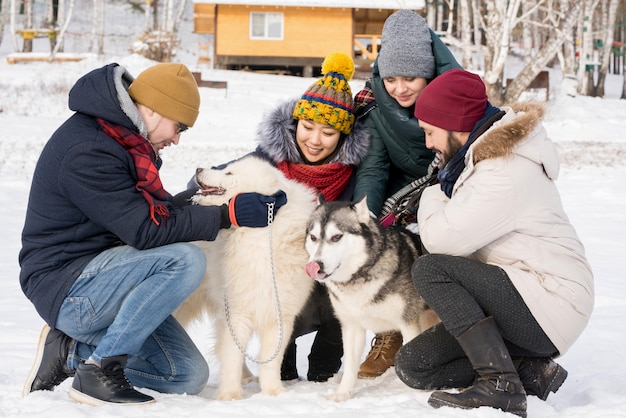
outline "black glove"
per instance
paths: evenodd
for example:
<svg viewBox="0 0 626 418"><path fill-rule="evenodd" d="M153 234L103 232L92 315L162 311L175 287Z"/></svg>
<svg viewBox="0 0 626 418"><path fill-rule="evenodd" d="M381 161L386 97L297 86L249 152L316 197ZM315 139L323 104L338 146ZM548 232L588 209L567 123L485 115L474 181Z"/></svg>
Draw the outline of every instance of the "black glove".
<svg viewBox="0 0 626 418"><path fill-rule="evenodd" d="M270 196L254 193L241 193L236 195L230 199L228 207L230 221L233 225L241 227L264 227L268 225L268 203L274 203L273 212L276 216L277 210L287 202L287 198L284 191L280 190Z"/></svg>
<svg viewBox="0 0 626 418"><path fill-rule="evenodd" d="M172 197L172 203L175 208L180 208L192 204L191 197L196 194L199 189L198 186L179 193Z"/></svg>

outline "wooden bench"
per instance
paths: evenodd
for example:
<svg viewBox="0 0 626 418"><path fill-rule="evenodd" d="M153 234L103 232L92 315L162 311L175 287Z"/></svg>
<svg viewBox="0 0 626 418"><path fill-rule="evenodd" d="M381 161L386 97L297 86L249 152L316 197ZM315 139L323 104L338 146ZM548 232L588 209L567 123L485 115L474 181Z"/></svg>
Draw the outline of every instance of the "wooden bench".
<svg viewBox="0 0 626 418"><path fill-rule="evenodd" d="M547 103L549 100L550 89L549 86L549 71L543 70L535 77L528 87L529 90L541 89L545 89L545 99ZM513 81L513 79L507 79L507 85Z"/></svg>
<svg viewBox="0 0 626 418"><path fill-rule="evenodd" d="M225 97L227 97L227 89L228 85L227 81L223 81L203 80L201 72L191 72L199 88L200 87L204 87L218 89L224 89L225 93Z"/></svg>
<svg viewBox="0 0 626 418"><path fill-rule="evenodd" d="M14 64L24 62L74 62L83 60L89 58L95 58L97 54L89 53L78 54L70 53L58 53L51 59L51 53L26 52L22 52L20 53L12 53L7 55L6 59L9 64Z"/></svg>

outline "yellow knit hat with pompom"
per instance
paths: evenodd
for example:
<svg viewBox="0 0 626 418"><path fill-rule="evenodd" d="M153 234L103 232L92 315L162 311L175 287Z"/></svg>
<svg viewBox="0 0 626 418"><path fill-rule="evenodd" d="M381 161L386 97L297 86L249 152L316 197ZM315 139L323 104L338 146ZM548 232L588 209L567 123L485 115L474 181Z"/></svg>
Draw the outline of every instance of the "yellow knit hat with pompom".
<svg viewBox="0 0 626 418"><path fill-rule="evenodd" d="M327 125L344 134L350 134L355 120L354 111L354 101L349 83L354 73L354 64L352 58L341 52L334 52L327 56L321 66L323 77L312 85L308 89L296 103L293 115L293 119L303 119Z"/></svg>

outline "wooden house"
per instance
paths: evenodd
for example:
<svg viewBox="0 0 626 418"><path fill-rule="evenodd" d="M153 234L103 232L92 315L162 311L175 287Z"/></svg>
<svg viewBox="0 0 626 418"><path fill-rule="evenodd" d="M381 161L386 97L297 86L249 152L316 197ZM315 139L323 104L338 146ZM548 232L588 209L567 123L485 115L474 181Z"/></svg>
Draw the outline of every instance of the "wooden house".
<svg viewBox="0 0 626 418"><path fill-rule="evenodd" d="M210 0L194 0L194 33L206 35L206 43L200 45L201 55L216 69L249 69L298 74L305 76L317 76L324 57L334 51L345 52L354 58L357 69L369 68L376 56L384 22L388 16L401 8L408 8L421 12L425 6L425 0Z"/></svg>

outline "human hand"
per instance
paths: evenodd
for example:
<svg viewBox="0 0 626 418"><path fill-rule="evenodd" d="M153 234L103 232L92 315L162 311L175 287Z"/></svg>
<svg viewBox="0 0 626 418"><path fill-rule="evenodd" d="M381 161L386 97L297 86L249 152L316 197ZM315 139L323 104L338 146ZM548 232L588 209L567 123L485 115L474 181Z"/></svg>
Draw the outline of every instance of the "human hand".
<svg viewBox="0 0 626 418"><path fill-rule="evenodd" d="M280 190L269 197L258 193L240 193L231 198L228 205L229 213L229 217L232 225L242 227L264 227L268 225L268 205L274 203L273 214L275 215L280 207L287 203L287 198L284 191Z"/></svg>

